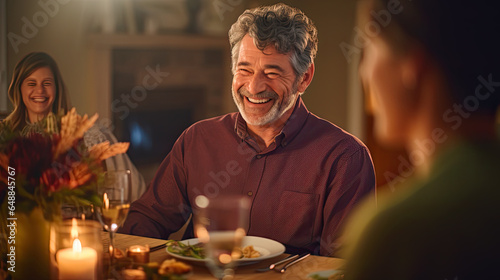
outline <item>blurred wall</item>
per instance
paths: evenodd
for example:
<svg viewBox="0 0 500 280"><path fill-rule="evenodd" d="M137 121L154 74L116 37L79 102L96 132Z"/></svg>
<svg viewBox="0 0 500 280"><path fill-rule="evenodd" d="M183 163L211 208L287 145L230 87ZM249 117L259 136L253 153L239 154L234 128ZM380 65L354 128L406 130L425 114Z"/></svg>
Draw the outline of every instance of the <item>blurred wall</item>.
<svg viewBox="0 0 500 280"><path fill-rule="evenodd" d="M45 51L52 55L58 63L70 93L72 104L77 107L79 112L92 114L97 111L95 96L88 93L93 88L89 80L89 70L88 43L86 39L86 31L92 22L88 19L89 13L100 12L97 8L103 0L7 0L7 32L8 36L7 41L7 68L9 80L16 62L31 51ZM314 79L311 85L304 95L304 99L309 110L318 115L347 129L347 121L348 64L339 46L340 42L349 42L352 33L355 15L355 1L349 0L332 0L328 1L316 0L303 1L295 0L288 0L283 2L299 8L305 12L315 23L319 32L319 47L316 62L316 71ZM217 5L227 8L224 12L224 16L221 20L227 29L237 16L241 13L242 5L248 7L271 4L278 1L262 0L243 2L237 8L222 5L239 1L217 0L208 0L208 7L213 8ZM39 3L45 3L44 8Z"/></svg>
<svg viewBox="0 0 500 280"><path fill-rule="evenodd" d="M88 89L87 84L87 66L86 47L84 27L84 14L86 5L96 1L90 0L76 0L52 1L42 0L46 5L42 7L37 1L29 0L7 0L7 67L9 82L16 63L25 55L33 51L43 51L49 53L57 62L70 93L70 99L73 105L77 106L80 113L90 113L95 112L94 101L87 98Z"/></svg>

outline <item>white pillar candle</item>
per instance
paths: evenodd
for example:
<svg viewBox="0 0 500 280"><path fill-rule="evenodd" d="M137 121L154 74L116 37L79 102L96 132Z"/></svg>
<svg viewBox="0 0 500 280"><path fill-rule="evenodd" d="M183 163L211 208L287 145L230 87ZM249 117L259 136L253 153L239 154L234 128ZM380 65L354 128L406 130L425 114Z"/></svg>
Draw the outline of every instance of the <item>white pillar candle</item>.
<svg viewBox="0 0 500 280"><path fill-rule="evenodd" d="M82 247L78 238L73 241L73 248L62 249L57 252L56 257L58 263L59 271L59 279L62 280L78 279L79 280L94 280L96 276L97 258L97 253L94 249L87 247Z"/></svg>

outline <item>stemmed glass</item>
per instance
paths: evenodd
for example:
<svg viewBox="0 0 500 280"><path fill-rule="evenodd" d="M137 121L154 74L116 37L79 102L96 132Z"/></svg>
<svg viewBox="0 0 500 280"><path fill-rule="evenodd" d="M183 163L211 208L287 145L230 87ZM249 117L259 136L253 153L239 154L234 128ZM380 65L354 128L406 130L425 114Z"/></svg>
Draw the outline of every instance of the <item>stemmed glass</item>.
<svg viewBox="0 0 500 280"><path fill-rule="evenodd" d="M114 170L106 172L103 184L99 185L98 192L102 199L102 204L100 207L96 207L97 217L99 221L110 234L110 238L109 251L111 264L114 264L115 249L114 236L119 227L123 225L128 213L131 201L131 170Z"/></svg>
<svg viewBox="0 0 500 280"><path fill-rule="evenodd" d="M213 198L208 198L205 196L198 196L195 200L196 208L194 223L194 229L199 241L205 244L205 256L208 268L217 279L232 279L234 275L235 260L241 258L242 254L241 249L242 239L246 234L250 205L250 201L247 197L239 196L221 196Z"/></svg>

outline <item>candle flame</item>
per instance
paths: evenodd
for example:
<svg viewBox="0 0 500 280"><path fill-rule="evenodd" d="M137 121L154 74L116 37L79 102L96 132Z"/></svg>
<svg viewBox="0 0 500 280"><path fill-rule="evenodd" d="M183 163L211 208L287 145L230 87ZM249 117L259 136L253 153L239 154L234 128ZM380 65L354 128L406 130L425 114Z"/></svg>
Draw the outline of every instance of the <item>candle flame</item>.
<svg viewBox="0 0 500 280"><path fill-rule="evenodd" d="M80 240L77 237L73 242L73 252L77 253L81 253L82 252L82 248Z"/></svg>
<svg viewBox="0 0 500 280"><path fill-rule="evenodd" d="M134 246L130 246L129 249L130 252L138 253L142 253L142 252L146 253L149 252L149 247L148 245L144 246L138 245L132 245Z"/></svg>
<svg viewBox="0 0 500 280"><path fill-rule="evenodd" d="M107 193L104 193L103 197L104 209L109 209L109 201Z"/></svg>
<svg viewBox="0 0 500 280"><path fill-rule="evenodd" d="M78 233L77 222L75 218L72 218L72 222L71 235L72 238L76 238L78 237Z"/></svg>

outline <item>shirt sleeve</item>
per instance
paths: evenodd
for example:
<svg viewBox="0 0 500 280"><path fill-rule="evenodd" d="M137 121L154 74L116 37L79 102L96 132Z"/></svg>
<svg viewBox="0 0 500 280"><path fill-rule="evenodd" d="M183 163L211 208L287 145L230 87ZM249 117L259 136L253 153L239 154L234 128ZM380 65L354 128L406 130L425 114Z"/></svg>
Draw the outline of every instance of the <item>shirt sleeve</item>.
<svg viewBox="0 0 500 280"><path fill-rule="evenodd" d="M186 174L183 162L184 156L184 134L179 137L171 151L163 161L147 190L141 198L132 203L128 216L120 232L130 234L156 238L167 239L171 233L175 232L183 226L191 214L191 207L187 197L186 186Z"/></svg>
<svg viewBox="0 0 500 280"><path fill-rule="evenodd" d="M375 177L373 165L371 157L367 149L363 146L350 155L343 155L339 160L336 166L336 170L333 170L334 178L330 186L330 192L327 197L323 213L324 219L324 227L322 232L320 254L328 256L337 256L342 243L341 237L346 219L349 214L358 203L366 198L375 200Z"/></svg>

